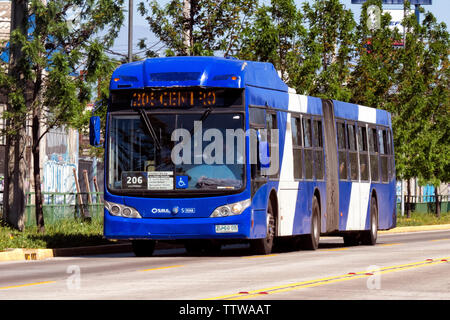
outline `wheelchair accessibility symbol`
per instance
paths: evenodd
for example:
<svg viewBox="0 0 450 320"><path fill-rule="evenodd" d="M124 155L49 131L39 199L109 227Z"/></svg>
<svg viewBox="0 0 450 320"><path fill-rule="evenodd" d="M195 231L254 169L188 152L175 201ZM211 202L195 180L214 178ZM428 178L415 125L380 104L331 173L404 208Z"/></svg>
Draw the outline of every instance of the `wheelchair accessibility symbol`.
<svg viewBox="0 0 450 320"><path fill-rule="evenodd" d="M188 187L188 176L177 176L176 179L176 188L179 189L184 189Z"/></svg>

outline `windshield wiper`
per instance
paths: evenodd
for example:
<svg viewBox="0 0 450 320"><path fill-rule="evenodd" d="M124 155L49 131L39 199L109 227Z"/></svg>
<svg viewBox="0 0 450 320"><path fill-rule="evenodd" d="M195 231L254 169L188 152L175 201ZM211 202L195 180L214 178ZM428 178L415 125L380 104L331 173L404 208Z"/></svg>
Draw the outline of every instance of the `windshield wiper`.
<svg viewBox="0 0 450 320"><path fill-rule="evenodd" d="M141 119L145 125L145 127L152 138L158 150L161 150L161 145L159 139L158 139L153 127L145 111L141 108L139 108L138 111L141 117Z"/></svg>
<svg viewBox="0 0 450 320"><path fill-rule="evenodd" d="M209 116L212 111L212 109L211 108L207 108L209 109L205 110L199 120L201 122L202 122ZM190 132L191 136L192 135L196 133L195 128L194 126Z"/></svg>

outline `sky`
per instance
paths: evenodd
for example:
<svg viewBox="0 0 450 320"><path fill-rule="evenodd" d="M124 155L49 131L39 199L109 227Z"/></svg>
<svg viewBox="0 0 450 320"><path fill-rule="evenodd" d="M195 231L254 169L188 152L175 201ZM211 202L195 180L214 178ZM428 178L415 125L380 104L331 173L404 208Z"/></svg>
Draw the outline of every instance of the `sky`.
<svg viewBox="0 0 450 320"><path fill-rule="evenodd" d="M142 0L134 0L133 35L133 54L141 50L137 46L139 39L146 38L147 44L154 44L158 41L149 29L148 25L145 19L141 16L137 10L137 4ZM438 22L445 22L448 30L450 25L450 0L433 0L431 5L423 6L426 12L431 12L437 18ZM126 18L123 26L120 31L119 35L112 50L123 54L127 54L128 50L128 13L126 13ZM344 5L353 12L355 21L359 21L361 9L361 5L355 4L351 4L351 0L340 0ZM382 9L401 9L402 5L384 5ZM299 8L302 2L307 2L311 3L315 0L296 0L295 2ZM161 0L157 2L163 5L167 4L169 0ZM270 0L264 0L263 3L270 3ZM128 2L126 2L126 10L128 10ZM159 48L162 46L158 46L155 48Z"/></svg>

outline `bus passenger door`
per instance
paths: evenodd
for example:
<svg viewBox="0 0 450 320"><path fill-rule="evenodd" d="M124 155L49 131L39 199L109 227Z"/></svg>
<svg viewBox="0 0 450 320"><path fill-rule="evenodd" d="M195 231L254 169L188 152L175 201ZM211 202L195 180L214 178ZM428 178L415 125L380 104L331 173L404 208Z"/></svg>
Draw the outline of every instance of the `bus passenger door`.
<svg viewBox="0 0 450 320"><path fill-rule="evenodd" d="M339 230L339 191L338 168L336 133L334 111L334 106L332 100L322 100L322 104L324 119L324 136L326 177L326 232L331 232Z"/></svg>

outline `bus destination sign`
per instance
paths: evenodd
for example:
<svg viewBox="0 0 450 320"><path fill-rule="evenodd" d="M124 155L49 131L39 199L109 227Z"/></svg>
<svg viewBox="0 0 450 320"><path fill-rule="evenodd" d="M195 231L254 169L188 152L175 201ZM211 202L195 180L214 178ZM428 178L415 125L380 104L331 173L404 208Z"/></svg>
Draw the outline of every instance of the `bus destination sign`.
<svg viewBox="0 0 450 320"><path fill-rule="evenodd" d="M131 98L131 106L136 108L145 107L155 108L176 107L188 107L201 106L206 107L223 106L224 102L223 91L219 92L212 90L151 90L153 91L133 92Z"/></svg>

